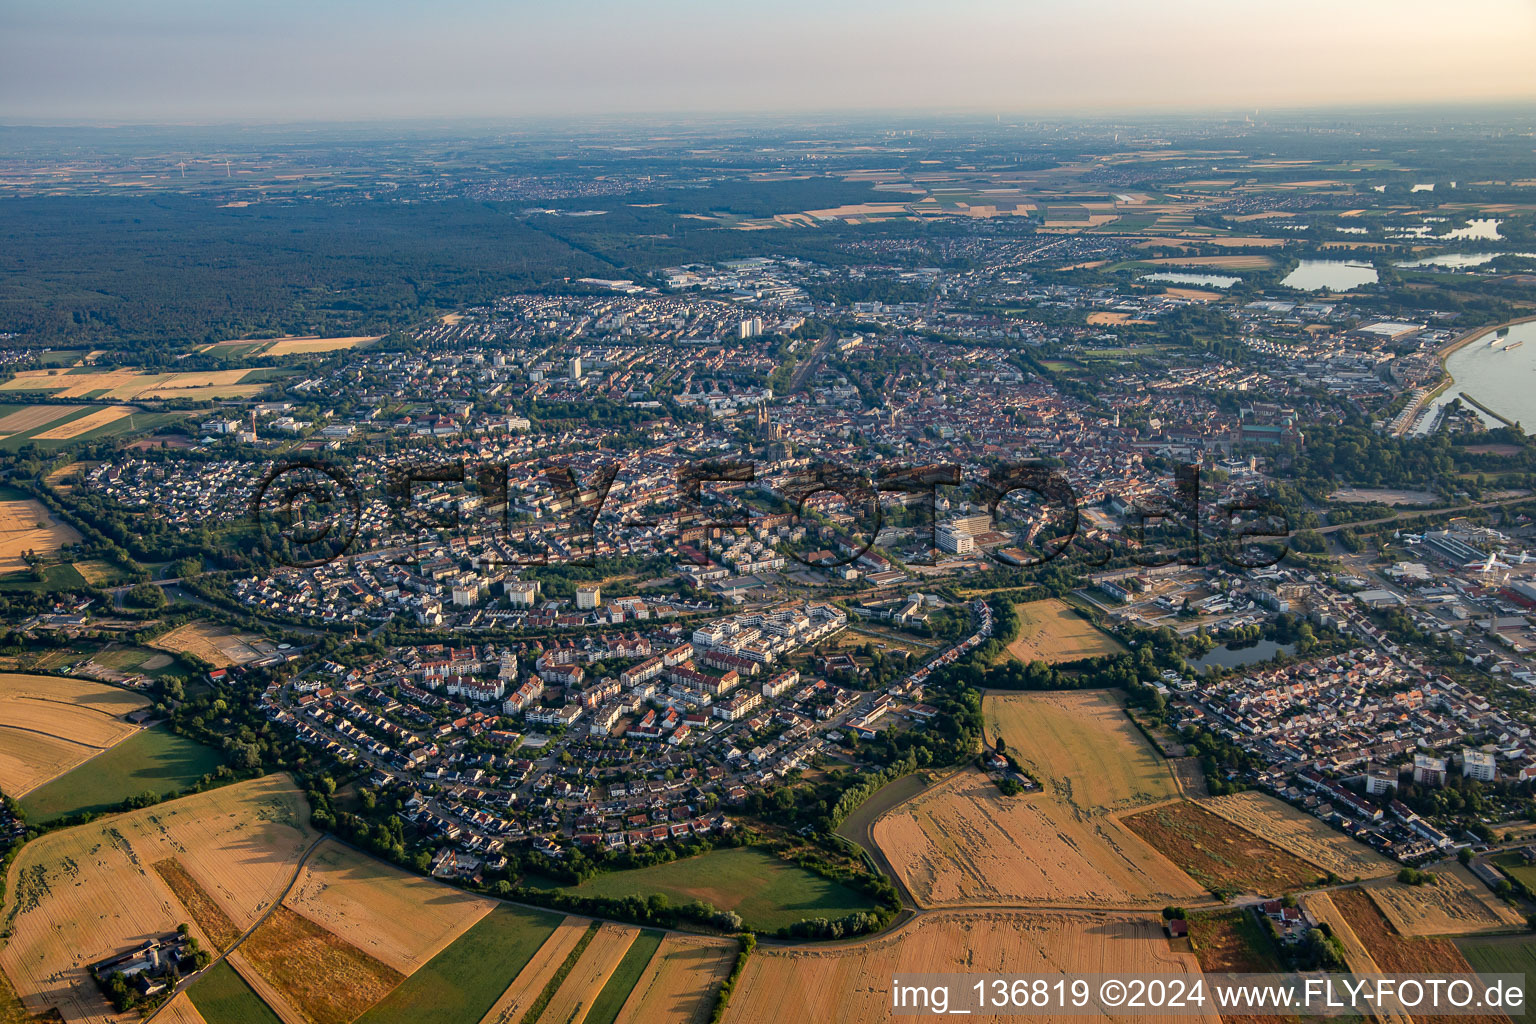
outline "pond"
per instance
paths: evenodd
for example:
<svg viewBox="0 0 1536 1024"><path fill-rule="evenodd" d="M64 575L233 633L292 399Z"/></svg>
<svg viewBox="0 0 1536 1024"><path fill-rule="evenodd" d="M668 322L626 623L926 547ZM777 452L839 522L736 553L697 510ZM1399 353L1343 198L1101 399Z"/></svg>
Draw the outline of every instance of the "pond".
<svg viewBox="0 0 1536 1024"><path fill-rule="evenodd" d="M1326 289L1332 291L1345 291L1367 284L1377 283L1378 278L1377 271L1372 264L1353 261L1325 260L1302 260L1297 268L1281 281L1282 285L1303 290L1313 291Z"/></svg>
<svg viewBox="0 0 1536 1024"><path fill-rule="evenodd" d="M1280 644L1270 640L1260 640L1250 643L1230 644L1215 648L1203 657L1193 663L1196 668L1202 671L1213 665L1228 668L1240 667L1269 660L1279 651L1288 655L1294 653L1294 645Z"/></svg>

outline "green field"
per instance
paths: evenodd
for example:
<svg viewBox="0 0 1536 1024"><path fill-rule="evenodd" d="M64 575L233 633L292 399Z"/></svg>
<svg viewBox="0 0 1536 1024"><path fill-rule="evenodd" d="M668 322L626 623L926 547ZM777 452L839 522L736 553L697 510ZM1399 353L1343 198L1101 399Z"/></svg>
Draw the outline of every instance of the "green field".
<svg viewBox="0 0 1536 1024"><path fill-rule="evenodd" d="M128 798L148 792L164 795L190 786L223 764L219 752L159 727L140 732L26 796L19 802L30 821L43 822L87 811L99 812L116 806Z"/></svg>
<svg viewBox="0 0 1536 1024"><path fill-rule="evenodd" d="M49 592L76 589L87 585L86 580L71 563L59 563L43 567L44 580L35 580L30 570L9 573L0 578L0 591Z"/></svg>
<svg viewBox="0 0 1536 1024"><path fill-rule="evenodd" d="M619 897L663 893L676 904L700 899L718 908L737 912L749 928L770 932L808 918L824 917L834 919L874 908L872 902L858 892L764 852L749 848L732 848L639 869L600 874L578 886L564 890L580 896Z"/></svg>
<svg viewBox="0 0 1536 1024"><path fill-rule="evenodd" d="M636 938L593 1003L584 1020L584 1024L616 1024L618 1016L630 994L657 950L664 935L661 931L646 929Z"/></svg>
<svg viewBox="0 0 1536 1024"><path fill-rule="evenodd" d="M207 1024L281 1024L281 1020L260 998L227 962L221 961L190 986L186 993Z"/></svg>
<svg viewBox="0 0 1536 1024"><path fill-rule="evenodd" d="M457 1024L481 1020L562 920L561 915L522 909L502 904L427 963L359 1019L362 1024Z"/></svg>
<svg viewBox="0 0 1536 1024"><path fill-rule="evenodd" d="M1491 938L1468 938L1457 940L1456 944L1474 970L1480 973L1509 973L1536 976L1536 938L1529 939L1514 937L1503 939Z"/></svg>
<svg viewBox="0 0 1536 1024"><path fill-rule="evenodd" d="M1527 864L1521 855L1517 853L1504 853L1491 858L1494 864L1508 876L1523 884L1528 888L1536 892L1536 865Z"/></svg>

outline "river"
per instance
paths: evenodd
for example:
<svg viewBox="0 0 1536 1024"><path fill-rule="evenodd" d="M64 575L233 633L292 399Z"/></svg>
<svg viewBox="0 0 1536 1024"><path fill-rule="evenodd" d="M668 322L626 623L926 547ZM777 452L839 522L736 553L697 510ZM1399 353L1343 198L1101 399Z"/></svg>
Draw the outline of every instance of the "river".
<svg viewBox="0 0 1536 1024"><path fill-rule="evenodd" d="M1431 404L1430 409L1435 410L1455 399L1463 392L1507 419L1519 422L1527 434L1536 433L1536 321L1528 321L1499 332L1492 331L1479 335L1447 357L1444 364L1453 381ZM1432 413L1421 417L1415 426L1415 433L1426 433L1437 417ZM1498 420L1474 408L1475 412L1490 426L1499 426Z"/></svg>

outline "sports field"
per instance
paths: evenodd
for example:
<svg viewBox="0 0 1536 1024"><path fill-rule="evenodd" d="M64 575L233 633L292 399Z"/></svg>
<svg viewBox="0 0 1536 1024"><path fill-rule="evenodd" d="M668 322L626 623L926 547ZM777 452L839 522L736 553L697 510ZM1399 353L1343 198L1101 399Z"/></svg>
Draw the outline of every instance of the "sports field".
<svg viewBox="0 0 1536 1024"><path fill-rule="evenodd" d="M1022 662L1039 660L1053 664L1124 652L1125 648L1113 637L1100 630L1064 601L1053 598L1014 605L1020 621L1019 635L1007 648L1007 654Z"/></svg>
<svg viewBox="0 0 1536 1024"><path fill-rule="evenodd" d="M115 807L130 797L150 792L160 795L187 788L224 763L218 752L160 727L140 731L76 769L32 791L19 802L31 821L45 822L87 811L99 812Z"/></svg>
<svg viewBox="0 0 1536 1024"><path fill-rule="evenodd" d="M619 897L664 892L675 904L700 899L720 909L738 912L748 927L769 932L807 918L823 917L833 919L874 908L869 900L853 890L766 853L749 848L720 849L703 855L634 870L604 873L566 891L585 896Z"/></svg>

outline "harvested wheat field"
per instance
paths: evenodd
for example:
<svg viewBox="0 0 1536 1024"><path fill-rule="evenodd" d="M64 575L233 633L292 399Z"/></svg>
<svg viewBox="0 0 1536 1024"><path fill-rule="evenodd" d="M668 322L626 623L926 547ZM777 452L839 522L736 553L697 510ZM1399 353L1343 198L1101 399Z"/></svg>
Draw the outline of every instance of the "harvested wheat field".
<svg viewBox="0 0 1536 1024"><path fill-rule="evenodd" d="M198 925L152 865L173 858L236 926L249 927L285 889L303 852L315 837L308 827L308 803L287 776L268 776L46 835L24 846L8 876L7 896L0 928L13 934L0 954L0 964L29 1011L39 1014L56 1007L67 1022L108 1020L108 1008L87 971L87 965L141 942L172 932L182 923Z"/></svg>
<svg viewBox="0 0 1536 1024"><path fill-rule="evenodd" d="M270 356L324 352L346 349L378 340L380 336L361 336L325 338L316 336L292 336L278 339L260 352L260 356Z"/></svg>
<svg viewBox="0 0 1536 1024"><path fill-rule="evenodd" d="M125 720L126 715L150 706L148 700L134 693L90 681L58 677L0 673L0 791L13 798L26 794L134 734L138 727Z"/></svg>
<svg viewBox="0 0 1536 1024"><path fill-rule="evenodd" d="M86 406L48 404L25 406L0 417L0 437L35 430L64 417L83 410Z"/></svg>
<svg viewBox="0 0 1536 1024"><path fill-rule="evenodd" d="M956 907L979 904L1028 905L1034 903L1110 908L1154 907L1200 900L1202 888L1108 814L1098 815L1075 803L1070 780L1048 780L1044 792L1008 797L980 772L969 768L881 817L872 828L873 838L920 907Z"/></svg>
<svg viewBox="0 0 1536 1024"><path fill-rule="evenodd" d="M494 903L430 879L408 874L383 862L335 842L326 842L312 854L284 905L404 975L411 974L492 910Z"/></svg>
<svg viewBox="0 0 1536 1024"><path fill-rule="evenodd" d="M1155 321L1140 319L1132 319L1130 314L1125 312L1097 311L1088 314L1086 320L1087 325L1147 325L1155 323Z"/></svg>
<svg viewBox="0 0 1536 1024"><path fill-rule="evenodd" d="M216 667L228 667L256 660L261 655L250 645L257 637L245 637L226 627L202 621L192 621L148 642L150 646L174 653L190 654Z"/></svg>
<svg viewBox="0 0 1536 1024"><path fill-rule="evenodd" d="M172 999L158 1014L155 1019L162 1024L207 1024L185 991Z"/></svg>
<svg viewBox="0 0 1536 1024"><path fill-rule="evenodd" d="M1472 969L1456 945L1450 939L1405 937L1384 917L1370 897L1357 888L1334 891L1329 898L1379 970L1384 973L1417 974L1472 973ZM1412 1024L1436 1024L1439 1020L1464 1024L1496 1024L1507 1019L1501 1016L1466 1016L1446 1017L1414 1014Z"/></svg>
<svg viewBox="0 0 1536 1024"><path fill-rule="evenodd" d="M1326 825L1315 817L1300 811L1277 799L1253 790L1240 793L1209 798L1199 801L1200 806L1257 835L1304 860L1344 879L1368 879L1394 875L1400 866L1375 851Z"/></svg>
<svg viewBox="0 0 1536 1024"><path fill-rule="evenodd" d="M146 372L132 369L106 371L66 372L55 370L23 370L0 386L0 391L47 391L59 398L103 398L120 401L131 401L136 399L181 397L205 400L224 397L237 397L256 393L267 385L242 385L238 382L252 371L246 369L175 373Z"/></svg>
<svg viewBox="0 0 1536 1024"><path fill-rule="evenodd" d="M636 926L608 922L600 925L568 974L552 997L538 1020L538 1024L569 1024L574 1021L581 1021L640 932Z"/></svg>
<svg viewBox="0 0 1536 1024"><path fill-rule="evenodd" d="M724 1020L727 1024L782 1024L805 1021L835 1021L839 1024L883 1024L891 1018L891 978L900 974L963 972L967 974L1088 973L1133 973L1200 976L1194 955L1171 951L1156 918L1106 914L1027 913L999 910L946 912L926 915L869 942L825 948L759 946L749 959L734 989ZM966 1020L1006 1022L1025 1018L974 1014ZM1159 1017L1163 1020L1220 1020L1212 1014Z"/></svg>
<svg viewBox="0 0 1536 1024"><path fill-rule="evenodd" d="M1113 637L1100 630L1064 601L1053 598L1014 605L1020 621L1019 635L1007 648L1007 654L1024 663L1038 660L1053 664L1123 652L1125 648Z"/></svg>
<svg viewBox="0 0 1536 1024"><path fill-rule="evenodd" d="M590 927L591 921L584 918L566 917L518 974L511 984L483 1019L483 1024L519 1024Z"/></svg>
<svg viewBox="0 0 1536 1024"><path fill-rule="evenodd" d="M0 574L27 569L24 553L48 554L56 551L66 544L76 544L83 538L73 527L55 520L49 510L34 498L0 499Z"/></svg>
<svg viewBox="0 0 1536 1024"><path fill-rule="evenodd" d="M1406 936L1461 935L1484 931L1525 927L1524 917L1515 909L1497 899L1462 866L1435 868L1436 883L1419 886L1401 885L1394 881L1368 886L1365 890L1398 933Z"/></svg>
<svg viewBox="0 0 1536 1024"><path fill-rule="evenodd" d="M216 951L226 951L236 943L242 932L217 903L196 881L179 861L169 858L153 864L155 871L186 910Z"/></svg>
<svg viewBox="0 0 1536 1024"><path fill-rule="evenodd" d="M106 426L139 411L136 407L125 405L112 405L93 411L86 415L32 436L36 440L67 440L76 438L96 429Z"/></svg>
<svg viewBox="0 0 1536 1024"><path fill-rule="evenodd" d="M312 1024L347 1024L382 999L404 979L404 975L287 908L281 905L239 946L239 954L261 978L273 984Z"/></svg>
<svg viewBox="0 0 1536 1024"><path fill-rule="evenodd" d="M1223 256L1157 258L1145 261L1151 264L1170 266L1189 266L1238 270L1260 270L1269 269L1274 266L1273 258L1263 255L1229 255Z"/></svg>
<svg viewBox="0 0 1536 1024"><path fill-rule="evenodd" d="M989 738L1003 737L1010 753L1059 801L1069 803L1079 816L1095 816L1177 798L1179 791L1169 762L1154 750L1126 714L1118 690L1085 690L1029 693L988 692L982 703Z"/></svg>
<svg viewBox="0 0 1536 1024"><path fill-rule="evenodd" d="M728 974L737 954L737 944L730 941L669 934L662 942L619 1013L617 1021L660 1021L669 1024L700 1024L708 1020L720 985Z"/></svg>
<svg viewBox="0 0 1536 1024"><path fill-rule="evenodd" d="M1318 868L1189 801L1180 801L1137 812L1122 819L1125 825L1211 891L1256 892L1267 896L1316 884L1323 873Z"/></svg>

